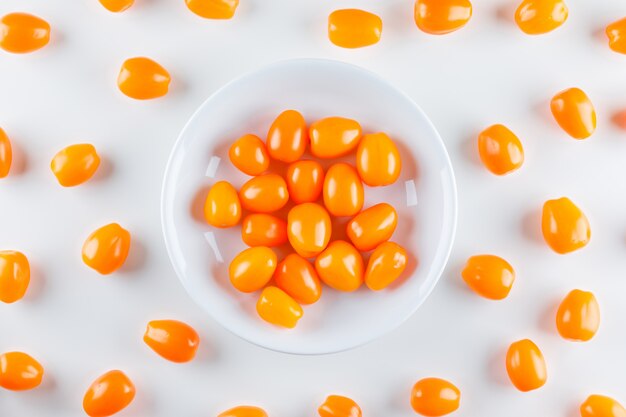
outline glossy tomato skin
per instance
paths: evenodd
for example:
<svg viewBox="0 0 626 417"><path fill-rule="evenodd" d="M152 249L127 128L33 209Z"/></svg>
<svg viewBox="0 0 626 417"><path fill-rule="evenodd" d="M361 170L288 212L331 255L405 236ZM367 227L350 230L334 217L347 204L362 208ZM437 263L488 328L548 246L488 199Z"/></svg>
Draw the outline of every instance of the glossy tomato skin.
<svg viewBox="0 0 626 417"><path fill-rule="evenodd" d="M135 386L129 378L122 371L116 370L112 370L102 375L93 382L85 394L83 401L83 408L87 415L91 417L107 417L117 413L127 407L134 399L136 392Z"/></svg>
<svg viewBox="0 0 626 417"><path fill-rule="evenodd" d="M96 172L100 164L100 158L94 146L90 144L75 144L67 147L58 152L51 161L51 169L61 186L66 187L71 187L79 185L89 180Z"/></svg>
<svg viewBox="0 0 626 417"><path fill-rule="evenodd" d="M355 401L348 397L336 395L330 395L318 409L318 413L320 417L362 417L362 413L361 409Z"/></svg>
<svg viewBox="0 0 626 417"><path fill-rule="evenodd" d="M234 142L229 149L229 158L232 164L242 172L251 176L256 176L262 174L269 168L270 162L270 158L264 143L259 137L251 134L248 134L241 137Z"/></svg>
<svg viewBox="0 0 626 417"><path fill-rule="evenodd" d="M399 278L404 271L407 265L407 261L408 257L405 249L397 243L391 242L383 242L376 248L370 257L367 266L364 277L365 283L370 290L378 291L386 288Z"/></svg>
<svg viewBox="0 0 626 417"><path fill-rule="evenodd" d="M233 408L232 408L223 412L218 415L218 417L268 417L268 414L261 408L253 406L238 406Z"/></svg>
<svg viewBox="0 0 626 417"><path fill-rule="evenodd" d="M291 297L285 291L273 286L268 286L263 291L257 303L256 307L258 315L264 320L279 327L290 328L294 328L303 315L302 307Z"/></svg>
<svg viewBox="0 0 626 417"><path fill-rule="evenodd" d="M329 168L324 179L323 190L323 199L326 209L334 216L352 216L358 213L364 205L364 189L360 178L356 170L350 165L346 163L336 163Z"/></svg>
<svg viewBox="0 0 626 417"><path fill-rule="evenodd" d="M293 253L288 256L278 264L274 276L274 281L277 287L281 289L301 304L312 304L318 301L322 294L322 289L321 282L315 269L311 263L306 259L297 254Z"/></svg>
<svg viewBox="0 0 626 417"><path fill-rule="evenodd" d="M148 346L160 356L170 361L178 363L188 362L194 359L199 345L199 337L197 332L192 327L185 323L175 320L153 320L148 323L143 339Z"/></svg>
<svg viewBox="0 0 626 417"><path fill-rule="evenodd" d="M472 3L468 0L416 0L414 10L414 17L417 27L424 32L435 35L441 35L453 32L461 28L466 25L472 16Z"/></svg>
<svg viewBox="0 0 626 417"><path fill-rule="evenodd" d="M260 213L270 213L276 211L285 206L289 199L289 195L286 183L280 175L274 174L266 174L254 177L245 183L241 188L239 192L239 198L242 206L248 211Z"/></svg>
<svg viewBox="0 0 626 417"><path fill-rule="evenodd" d="M504 175L512 173L521 167L524 161L524 151L520 140L512 131L505 126L500 124L496 124L489 127L480 133L478 140L478 148L480 159L488 170L495 175Z"/></svg>
<svg viewBox="0 0 626 417"><path fill-rule="evenodd" d="M578 88L571 88L560 92L553 97L551 101L551 110L554 117L561 128L569 135L575 139L581 140L589 137L594 133L597 124L595 107L585 92Z"/></svg>
<svg viewBox="0 0 626 417"><path fill-rule="evenodd" d="M356 167L362 181L367 185L372 187L385 186L392 184L397 180L400 174L402 165L400 154L394 142L385 133L365 134L357 147Z"/></svg>
<svg viewBox="0 0 626 417"><path fill-rule="evenodd" d="M315 261L315 268L321 280L330 287L336 290L347 292L356 291L363 284L364 269L363 260L361 255L354 246L347 242L339 240L330 243L326 249L318 255Z"/></svg>
<svg viewBox="0 0 626 417"><path fill-rule="evenodd" d="M626 408L616 400L607 396L594 394L596 395L591 395L580 405L580 413L581 417L626 417Z"/></svg>
<svg viewBox="0 0 626 417"><path fill-rule="evenodd" d="M465 282L474 292L483 297L493 300L501 300L507 297L512 287L515 280L515 272L513 268L507 261L500 257L493 255L476 255L469 258L462 272L462 277Z"/></svg>
<svg viewBox="0 0 626 417"><path fill-rule="evenodd" d="M0 128L0 179L6 177L9 173L12 163L13 156L12 147L11 143L8 136L2 128Z"/></svg>
<svg viewBox="0 0 626 417"><path fill-rule="evenodd" d="M558 28L567 20L569 12L568 8L563 0L524 0L517 9L515 15L515 20L519 28L525 33L529 35L536 35L548 33Z"/></svg>
<svg viewBox="0 0 626 417"><path fill-rule="evenodd" d="M134 4L134 0L99 0L104 7L111 12L117 13L122 12L130 8Z"/></svg>
<svg viewBox="0 0 626 417"><path fill-rule="evenodd" d="M411 405L415 412L427 417L437 417L449 414L457 410L459 406L461 394L459 389L455 385L448 381L443 379L430 377L422 379L415 384L412 390L411 397Z"/></svg>
<svg viewBox="0 0 626 417"><path fill-rule="evenodd" d="M295 206L288 212L288 238L291 245L296 252L301 256L305 258L315 257L326 248L330 240L332 229L330 217L325 208L318 204L314 203L304 203Z"/></svg>
<svg viewBox="0 0 626 417"><path fill-rule="evenodd" d="M319 162L310 160L300 160L290 164L287 170L286 179L288 189L291 200L298 205L306 202L314 202L318 200L322 192L325 174L323 168Z"/></svg>
<svg viewBox="0 0 626 417"><path fill-rule="evenodd" d="M609 47L614 51L622 54L626 54L626 17L612 23L607 26L605 31L609 41Z"/></svg>
<svg viewBox="0 0 626 417"><path fill-rule="evenodd" d="M396 228L398 219L396 210L390 205L386 203L379 203L361 212L348 222L346 229L347 235L356 248L361 251L369 251L375 249L377 246L391 238Z"/></svg>
<svg viewBox="0 0 626 417"><path fill-rule="evenodd" d="M336 45L345 48L359 48L375 44L380 40L383 25L380 17L372 13L358 9L342 9L333 11L329 16L328 21L328 36L331 42Z"/></svg>
<svg viewBox="0 0 626 417"><path fill-rule="evenodd" d="M208 19L217 19L221 20L230 19L234 16L237 8L239 4L239 0L185 0L188 9L198 16Z"/></svg>
<svg viewBox="0 0 626 417"><path fill-rule="evenodd" d="M330 117L319 120L310 126L309 133L311 145L311 153L318 158L327 159L337 158L347 154L357 147L362 135L362 129L359 123L354 120L342 117Z"/></svg>
<svg viewBox="0 0 626 417"><path fill-rule="evenodd" d="M547 370L545 360L542 353L534 342L528 339L524 339L511 344L507 352L506 359L506 367L510 380L517 389L524 392L535 390L543 386L547 380Z"/></svg>
<svg viewBox="0 0 626 417"><path fill-rule="evenodd" d="M164 96L168 93L171 77L169 73L165 68L155 61L146 57L135 57L126 60L122 65L118 77L118 87L123 94L131 98L139 100L146 100L158 98Z"/></svg>
<svg viewBox="0 0 626 417"><path fill-rule="evenodd" d="M8 52L20 54L33 52L42 48L49 43L51 29L48 22L31 14L18 12L7 14L0 19L0 48Z"/></svg>
<svg viewBox="0 0 626 417"><path fill-rule="evenodd" d="M267 138L267 147L269 154L273 159L287 163L291 163L296 161L301 158L304 153L309 142L308 132L305 119L297 110L286 110L278 116L270 127Z"/></svg>
<svg viewBox="0 0 626 417"><path fill-rule="evenodd" d="M38 361L29 355L23 352L8 352L0 355L0 387L13 391L22 391L34 389L40 385L44 374L44 368Z"/></svg>
<svg viewBox="0 0 626 417"><path fill-rule="evenodd" d="M246 249L237 255L232 261L229 267L229 275L231 283L239 291L247 293L254 292L261 289L269 282L273 275L277 265L277 256L270 248L262 246L257 246Z"/></svg>
<svg viewBox="0 0 626 417"><path fill-rule="evenodd" d="M597 332L600 325L600 310L599 305L593 293L576 289L567 294L561 303L558 309L556 319L556 323L559 334L564 338L569 340L582 342L591 340Z"/></svg>
<svg viewBox="0 0 626 417"><path fill-rule="evenodd" d="M563 197L557 199L549 200L544 203L542 215L542 231L545 242L557 253L562 254L569 253L580 249L584 247L589 243L591 236L591 228L588 220L584 213L568 198Z"/></svg>
<svg viewBox="0 0 626 417"><path fill-rule="evenodd" d="M111 223L100 228L95 231L88 237L83 246L82 253L82 258L84 263L101 274L105 275L113 273L121 267L125 262L130 250L131 240L131 236L129 232L116 223Z"/></svg>
<svg viewBox="0 0 626 417"><path fill-rule="evenodd" d="M30 265L27 257L22 253L18 251L0 251L0 301L10 304L22 299L27 292L30 282Z"/></svg>
<svg viewBox="0 0 626 417"><path fill-rule="evenodd" d="M255 213L245 217L242 223L242 239L246 245L253 247L258 246L276 247L282 245L288 241L287 228L287 223L278 217L267 214L259 213Z"/></svg>

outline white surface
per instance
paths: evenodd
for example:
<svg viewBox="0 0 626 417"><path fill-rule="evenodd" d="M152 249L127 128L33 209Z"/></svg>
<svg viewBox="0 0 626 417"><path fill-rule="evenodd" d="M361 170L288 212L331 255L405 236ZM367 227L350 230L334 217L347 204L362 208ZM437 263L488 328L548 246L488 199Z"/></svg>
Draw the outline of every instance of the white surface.
<svg viewBox="0 0 626 417"><path fill-rule="evenodd" d="M55 31L50 47L29 56L0 55L0 124L28 157L25 171L0 182L0 246L25 251L36 270L26 301L0 308L0 351L23 349L41 360L47 371L45 387L28 393L0 392L1 416L80 416L82 395L90 381L106 369L122 368L133 378L140 392L124 416L213 416L223 409L242 402L263 405L275 417L310 416L328 393L342 393L358 399L367 416L411 416L407 395L416 379L432 375L452 379L464 391L458 417L484 417L546 415L573 417L578 404L591 392L613 394L626 403L626 331L626 278L626 196L624 192L626 136L609 122L613 112L626 106L626 57L612 53L598 33L607 23L626 15L626 3L613 0L569 0L570 20L550 35L530 38L499 16L499 9L515 1L476 0L474 17L466 28L449 36L434 37L418 32L411 19L411 0L316 1L244 0L233 22L208 22L188 13L182 1L142 0L124 15L111 15L94 0L2 0L0 14L21 9L47 17ZM190 300L170 266L161 235L159 209L161 181L169 149L190 115L209 95L232 78L276 60L296 57L325 57L352 62L376 72L410 95L428 113L450 150L459 188L460 212L457 239L449 267L432 295L410 320L390 334L361 348L331 356L303 357L280 354L254 346L225 331ZM567 194L588 214L593 230L592 242L583 251L565 256L555 255L537 237L537 213L545 199ZM85 237L97 227L115 220L132 231L135 240L129 264L122 273L102 278L81 264L80 248ZM518 279L508 300L498 302L483 301L465 289L458 272L468 255L490 251L507 258L517 269ZM594 290L601 305L603 322L595 339L585 345L560 340L551 321L556 303L574 287ZM198 360L186 365L167 364L140 341L146 321L157 318L181 318L198 328L203 339ZM523 140L527 158L523 169L508 178L495 178L477 163L473 142L480 129L497 122L508 124ZM382 42L370 48L355 51L336 48L325 39L325 20L332 8L355 5L381 14L385 25ZM134 102L122 96L114 86L121 61L135 55L150 55L170 70L174 79L170 96L153 102ZM92 141L110 164L109 174L83 187L68 190L58 187L47 165L59 148L77 141ZM554 93L575 84L586 90L597 106L600 127L591 139L579 143L570 139L550 119L546 102ZM506 383L502 354L511 341L530 336L543 349L549 366L549 382L541 390L523 395Z"/></svg>
<svg viewBox="0 0 626 417"><path fill-rule="evenodd" d="M439 279L451 251L457 219L457 196L451 164L441 139L426 116L408 97L374 74L357 67L335 61L314 59L282 61L246 75L230 83L210 97L197 111L183 130L173 149L165 174L162 202L164 235L168 252L177 273L191 297L226 328L255 344L288 353L314 354L333 353L358 346L392 330L407 319L426 299ZM322 298L312 306L305 306L303 316L294 330L287 330L267 325L258 316L254 309L260 293L244 294L233 288L228 279L229 262L247 246L241 241L241 227L220 229L208 227L204 218L203 208L208 188L219 180L228 180L238 189L250 178L237 170L228 160L228 150L234 139L250 132L264 138L275 117L289 107L301 111L310 122L334 115L358 119L366 133L384 131L394 139L402 155L402 171L395 184L385 187L365 188L365 209L383 201L391 203L398 213L398 226L391 240L400 244L411 254L403 277L383 292L373 292L364 287L355 293L347 294L324 288ZM415 208L406 190L405 181L413 185L412 192L420 195L421 204ZM334 239L346 238L338 224L345 225L347 218L335 223L332 233ZM224 161L208 179L205 171L217 158ZM342 159L355 165L354 155ZM203 235L212 229L214 233L208 240ZM327 167L335 161L322 161Z"/></svg>

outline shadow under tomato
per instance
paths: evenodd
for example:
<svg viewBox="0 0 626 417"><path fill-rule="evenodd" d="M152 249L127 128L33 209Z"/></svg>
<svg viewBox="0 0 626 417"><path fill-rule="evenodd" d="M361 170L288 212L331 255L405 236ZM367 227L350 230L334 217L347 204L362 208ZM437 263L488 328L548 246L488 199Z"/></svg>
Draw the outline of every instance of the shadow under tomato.
<svg viewBox="0 0 626 417"><path fill-rule="evenodd" d="M204 225L207 223L204 216L204 206L207 195L211 187L209 185L205 185L198 189L194 195L191 202L190 207L190 212L192 217L195 221Z"/></svg>
<svg viewBox="0 0 626 417"><path fill-rule="evenodd" d="M611 116L611 120L612 124L621 130L626 130L626 110L621 110L616 112Z"/></svg>
<svg viewBox="0 0 626 417"><path fill-rule="evenodd" d="M489 378L499 385L506 386L512 386L506 370L506 359L507 349L501 348L492 355L488 360L488 366L487 366Z"/></svg>
<svg viewBox="0 0 626 417"><path fill-rule="evenodd" d="M559 300L554 300L546 307L540 312L537 325L543 331L548 334L554 335L558 333L556 327L556 316L560 302Z"/></svg>
<svg viewBox="0 0 626 417"><path fill-rule="evenodd" d="M125 273L130 273L135 272L142 268L146 264L147 260L147 251L145 245L139 240L137 240L133 235L131 242L131 244L128 256L125 262L120 269L120 272Z"/></svg>
<svg viewBox="0 0 626 417"><path fill-rule="evenodd" d="M523 236L529 240L537 244L543 244L544 240L541 231L541 219L542 215L541 210L537 209L529 212L523 216L521 223L521 228Z"/></svg>

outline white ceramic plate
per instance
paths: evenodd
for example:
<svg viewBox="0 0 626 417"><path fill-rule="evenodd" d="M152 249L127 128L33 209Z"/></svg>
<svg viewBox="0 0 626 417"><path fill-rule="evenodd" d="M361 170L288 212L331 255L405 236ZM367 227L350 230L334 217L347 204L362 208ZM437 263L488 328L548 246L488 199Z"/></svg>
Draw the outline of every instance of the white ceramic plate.
<svg viewBox="0 0 626 417"><path fill-rule="evenodd" d="M373 73L351 65L327 60L303 59L279 62L230 82L205 101L187 123L174 146L165 173L162 196L162 224L167 249L176 273L192 298L228 330L253 343L273 350L302 354L320 354L350 349L379 337L405 321L427 297L437 283L449 256L456 228L457 200L453 171L443 142L425 114L410 98ZM265 323L256 315L255 306L259 294L241 294L230 286L227 270L230 260L245 247L241 240L239 227L228 229L213 229L202 220L202 207L207 190L215 181L226 179L238 188L249 178L238 172L228 161L228 149L233 140L246 133L253 133L264 138L273 119L282 111L291 108L299 110L309 122L323 117L336 115L353 118L361 122L365 132L385 131L394 139L401 152L403 167L399 180L393 185L382 188L366 188L366 207L384 201L393 204L398 211L399 223L392 240L402 244L412 256L403 281L381 292L372 292L365 288L353 293L340 293L325 287L321 300L316 304L304 307L304 315L295 329L285 330Z"/></svg>

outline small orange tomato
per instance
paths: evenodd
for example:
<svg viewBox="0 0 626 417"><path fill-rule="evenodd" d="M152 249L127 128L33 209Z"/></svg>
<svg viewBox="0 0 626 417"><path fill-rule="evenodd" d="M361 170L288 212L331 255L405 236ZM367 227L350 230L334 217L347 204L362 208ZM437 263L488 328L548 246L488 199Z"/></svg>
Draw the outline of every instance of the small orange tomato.
<svg viewBox="0 0 626 417"><path fill-rule="evenodd" d="M258 407L252 406L238 406L231 409L225 411L219 414L218 417L268 417L267 413L262 409Z"/></svg>
<svg viewBox="0 0 626 417"><path fill-rule="evenodd" d="M234 142L229 149L229 158L233 165L245 174L253 176L260 175L268 169L270 161L268 153L262 140L257 136L250 134L246 134Z"/></svg>
<svg viewBox="0 0 626 417"><path fill-rule="evenodd" d="M580 249L587 245L591 237L591 229L587 217L569 198L563 197L558 199L549 200L544 203L542 217L542 231L544 239L549 246L556 252L560 254L565 254Z"/></svg>
<svg viewBox="0 0 626 417"><path fill-rule="evenodd" d="M44 373L44 369L40 363L29 355L22 352L8 352L0 355L0 387L8 390L17 391L31 390L40 385Z"/></svg>
<svg viewBox="0 0 626 417"><path fill-rule="evenodd" d="M242 226L242 239L246 245L253 247L256 246L263 246L272 247L279 246L287 242L287 224L284 220L268 214L250 214L243 219Z"/></svg>
<svg viewBox="0 0 626 417"><path fill-rule="evenodd" d="M273 286L268 286L262 292L256 306L257 312L262 319L272 324L287 328L294 328L297 324L303 314L302 308L295 300L282 290Z"/></svg>
<svg viewBox="0 0 626 417"><path fill-rule="evenodd" d="M71 187L79 185L89 180L94 174L98 168L100 163L100 158L94 146L90 144L76 144L67 147L58 152L51 161L51 169L60 184L64 187Z"/></svg>
<svg viewBox="0 0 626 417"><path fill-rule="evenodd" d="M259 246L246 249L237 255L232 261L229 267L229 272L230 280L233 286L240 291L248 293L257 291L264 287L270 280L276 268L277 262L277 256L270 248Z"/></svg>
<svg viewBox="0 0 626 417"><path fill-rule="evenodd" d="M309 133L311 144L311 153L318 158L330 159L339 157L347 154L356 148L361 138L362 132L360 124L356 121L351 119L340 117L329 117L320 120L314 123L310 126Z"/></svg>
<svg viewBox="0 0 626 417"><path fill-rule="evenodd" d="M626 408L623 406L616 400L610 397L596 394L597 395L591 395L580 405L580 413L581 417L626 417Z"/></svg>
<svg viewBox="0 0 626 417"><path fill-rule="evenodd" d="M507 352L506 359L506 368L510 379L514 386L519 390L525 392L537 389L543 386L547 379L547 372L545 360L542 353L534 342L528 339L524 339L511 344Z"/></svg>
<svg viewBox="0 0 626 417"><path fill-rule="evenodd" d="M426 33L438 35L446 34L457 30L465 26L472 16L472 3L468 0L415 0L414 16L415 22L418 28Z"/></svg>
<svg viewBox="0 0 626 417"><path fill-rule="evenodd" d="M596 128L596 114L594 106L586 94L580 88L571 88L560 92L551 99L551 111L556 121L563 130L572 137L576 139L585 139L592 135Z"/></svg>
<svg viewBox="0 0 626 417"><path fill-rule="evenodd" d="M195 356L199 343L199 337L196 331L190 326L185 323L175 320L153 320L148 323L143 339L146 344L160 356L170 361L178 363L190 362Z"/></svg>
<svg viewBox="0 0 626 417"><path fill-rule="evenodd" d="M246 182L241 188L239 192L240 201L244 208L250 211L255 212L266 213L276 211L283 207L289 201L289 195L286 183L280 175L274 174L265 174L253 178Z"/></svg>
<svg viewBox="0 0 626 417"><path fill-rule="evenodd" d="M405 270L407 263L407 257L406 250L401 246L393 242L383 242L375 249L370 258L365 272L364 281L368 288L376 291L384 289L396 280Z"/></svg>
<svg viewBox="0 0 626 417"><path fill-rule="evenodd" d="M626 54L626 18L623 18L610 24L606 28L606 34L609 40L609 47L614 51L622 54Z"/></svg>
<svg viewBox="0 0 626 417"><path fill-rule="evenodd" d="M292 208L288 214L288 238L291 245L296 252L301 256L305 258L310 258L316 256L326 248L330 239L332 228L329 214L322 206L315 203L303 203Z"/></svg>
<svg viewBox="0 0 626 417"><path fill-rule="evenodd" d="M331 42L338 46L346 48L358 48L368 46L377 43L380 39L382 31L382 21L380 17L375 14L363 10L355 9L341 9L333 11L329 16L328 21L328 35Z"/></svg>
<svg viewBox="0 0 626 417"><path fill-rule="evenodd" d="M50 39L50 25L44 20L36 16L30 14L17 12L19 13L11 13L4 16L0 19L0 48L8 52L15 53L27 53L35 51L42 48L48 44Z"/></svg>
<svg viewBox="0 0 626 417"><path fill-rule="evenodd" d="M318 255L315 261L315 268L321 280L330 287L340 291L351 292L357 290L363 282L363 274L364 270L363 261L361 255L354 246L344 241L337 240L330 243L326 249Z"/></svg>
<svg viewBox="0 0 626 417"><path fill-rule="evenodd" d="M503 175L508 174L518 169L522 166L524 159L524 151L521 143L518 137L510 130L506 127L500 124L496 124L491 126L480 133L478 140L478 149L480 158L487 169L497 175Z"/></svg>
<svg viewBox="0 0 626 417"><path fill-rule="evenodd" d="M393 234L397 225L397 214L394 208L390 205L386 203L380 203L363 211L347 223L347 235L356 248L361 251L369 251L374 249L383 242L388 240Z"/></svg>
<svg viewBox="0 0 626 417"><path fill-rule="evenodd" d="M528 35L537 35L550 32L561 26L568 19L568 8L563 0L523 0L517 9L515 15L515 20L519 28Z"/></svg>
<svg viewBox="0 0 626 417"><path fill-rule="evenodd" d="M385 133L365 134L359 144L357 150L356 165L359 175L363 182L369 186L384 186L392 184L398 179L401 169L401 159L397 148L393 141Z"/></svg>
<svg viewBox="0 0 626 417"><path fill-rule="evenodd" d="M99 0L102 5L108 10L112 12L121 12L126 10L134 4L134 0Z"/></svg>
<svg viewBox="0 0 626 417"><path fill-rule="evenodd" d="M9 173L12 162L12 148L11 143L8 137L2 128L0 128L0 178L6 177Z"/></svg>
<svg viewBox="0 0 626 417"><path fill-rule="evenodd" d="M117 370L112 370L102 375L91 384L84 396L83 401L83 408L87 415L91 417L106 417L115 414L128 406L134 399L136 392L135 387L131 380L121 371Z"/></svg>
<svg viewBox="0 0 626 417"><path fill-rule="evenodd" d="M575 341L589 341L596 333L600 324L600 311L598 303L593 293L576 289L570 292L561 303L558 309L556 319L557 328L559 333L563 338Z"/></svg>
<svg viewBox="0 0 626 417"><path fill-rule="evenodd" d="M89 235L82 248L82 259L85 264L95 270L104 275L112 273L123 265L129 252L131 241L131 237L129 232L116 223L111 223L100 228Z"/></svg>
<svg viewBox="0 0 626 417"><path fill-rule="evenodd" d="M198 16L209 19L232 19L239 4L239 0L185 0L188 9Z"/></svg>
<svg viewBox="0 0 626 417"><path fill-rule="evenodd" d="M232 227L238 223L241 217L241 205L238 193L234 187L229 183L225 181L219 181L212 186L207 195L204 206L204 215L206 220L209 225L220 228Z"/></svg>
<svg viewBox="0 0 626 417"><path fill-rule="evenodd" d="M461 392L455 385L448 381L443 379L430 377L419 380L413 387L411 395L411 405L415 412L428 417L436 417L445 415L453 412L459 408Z"/></svg>
<svg viewBox="0 0 626 417"><path fill-rule="evenodd" d="M317 161L307 160L300 160L289 165L286 176L287 186L291 200L297 204L308 202L313 202L317 200L321 194L324 180L324 171L321 165Z"/></svg>
<svg viewBox="0 0 626 417"><path fill-rule="evenodd" d="M348 397L336 395L329 395L324 402L318 409L319 417L362 417L362 411L356 402Z"/></svg>
<svg viewBox="0 0 626 417"><path fill-rule="evenodd" d="M462 278L471 289L479 295L486 298L494 300L500 300L507 297L511 289L515 279L515 272L512 266L504 259L494 255L477 255L469 258L462 272Z"/></svg>
<svg viewBox="0 0 626 417"><path fill-rule="evenodd" d="M274 275L274 279L276 286L284 291L301 304L312 304L318 301L321 296L322 290L320 280L313 266L309 261L296 254L289 254L283 261L279 263Z"/></svg>
<svg viewBox="0 0 626 417"><path fill-rule="evenodd" d="M323 191L323 201L328 211L335 216L352 216L359 212L363 206L364 200L364 191L363 186L356 170L350 165L346 163L336 163L329 168L324 178Z"/></svg>
<svg viewBox="0 0 626 417"><path fill-rule="evenodd" d="M272 124L268 132L267 139L267 147L269 154L273 159L284 162L289 163L296 161L304 154L309 141L305 118L297 110L286 110L277 117Z"/></svg>
<svg viewBox="0 0 626 417"><path fill-rule="evenodd" d="M140 100L154 99L166 95L169 89L171 79L170 75L166 69L152 59L144 57L134 57L126 60L122 66L117 81L120 91L128 97Z"/></svg>
<svg viewBox="0 0 626 417"><path fill-rule="evenodd" d="M25 255L17 251L0 251L0 301L7 303L13 303L23 298L28 288L30 281L30 266L28 260Z"/></svg>

